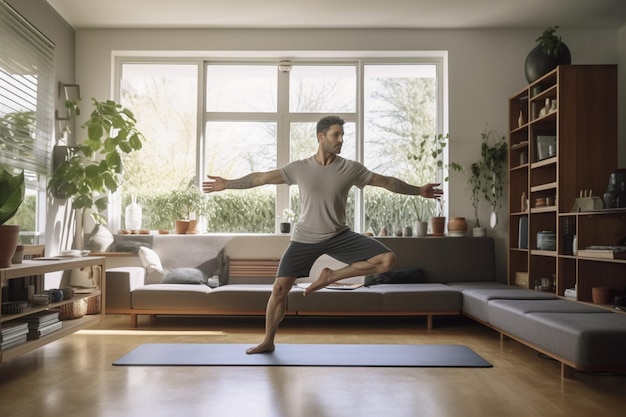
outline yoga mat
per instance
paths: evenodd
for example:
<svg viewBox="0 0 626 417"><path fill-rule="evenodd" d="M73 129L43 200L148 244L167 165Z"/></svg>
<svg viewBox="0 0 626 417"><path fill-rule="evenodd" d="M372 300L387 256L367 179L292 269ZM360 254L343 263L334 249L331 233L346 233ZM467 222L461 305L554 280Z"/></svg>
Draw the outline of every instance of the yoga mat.
<svg viewBox="0 0 626 417"><path fill-rule="evenodd" d="M277 344L274 352L250 355L244 351L252 345L236 344L142 344L112 364L116 366L318 366L341 367L491 367L492 365L467 347L460 345L405 345L383 344Z"/></svg>

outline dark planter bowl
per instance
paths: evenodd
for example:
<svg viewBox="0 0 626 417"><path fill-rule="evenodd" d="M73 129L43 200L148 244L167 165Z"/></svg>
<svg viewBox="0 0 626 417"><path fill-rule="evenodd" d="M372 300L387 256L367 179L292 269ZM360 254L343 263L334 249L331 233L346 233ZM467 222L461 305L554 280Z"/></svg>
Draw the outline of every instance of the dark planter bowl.
<svg viewBox="0 0 626 417"><path fill-rule="evenodd" d="M571 64L571 55L568 47L564 44L562 44L563 49L561 55L558 57L547 55L542 51L541 45L538 45L530 51L526 59L525 66L525 75L529 84L535 81L554 69L559 65L566 65Z"/></svg>

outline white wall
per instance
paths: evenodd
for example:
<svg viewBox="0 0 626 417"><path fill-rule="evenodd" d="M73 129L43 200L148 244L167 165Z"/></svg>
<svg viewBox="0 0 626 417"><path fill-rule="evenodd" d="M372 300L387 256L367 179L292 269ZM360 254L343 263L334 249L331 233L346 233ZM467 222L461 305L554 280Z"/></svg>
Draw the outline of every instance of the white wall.
<svg viewBox="0 0 626 417"><path fill-rule="evenodd" d="M505 136L507 123L507 99L527 85L524 75L524 64L527 53L536 45L535 40L544 29L539 28L534 30L211 30L78 30L76 35L77 77L84 98L93 97L103 99L112 97L112 56L115 51L188 51L269 51L284 51L285 59L290 56L289 51L364 51L392 51L447 50L449 59L449 131L451 138L450 159L467 166L478 158L482 132L487 122ZM560 34L571 51L574 64L618 64L618 38L616 30L560 30ZM469 197L470 192L463 177L456 173L451 177L448 199L451 216L464 216L472 220L473 211ZM506 206L500 214L501 223L489 234L495 237L499 260L498 271L504 277L506 260ZM487 222L488 206L482 209L481 221ZM621 48L626 44L624 30L620 31Z"/></svg>

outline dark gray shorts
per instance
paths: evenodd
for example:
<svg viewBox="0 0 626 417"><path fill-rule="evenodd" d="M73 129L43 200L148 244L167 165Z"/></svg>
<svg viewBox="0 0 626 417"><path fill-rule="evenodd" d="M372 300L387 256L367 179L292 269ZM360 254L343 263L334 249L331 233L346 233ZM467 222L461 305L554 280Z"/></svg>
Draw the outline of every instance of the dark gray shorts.
<svg viewBox="0 0 626 417"><path fill-rule="evenodd" d="M326 254L344 263L348 264L369 259L377 255L392 251L378 241L370 237L348 230L347 230L323 242L310 244L295 242L291 242L283 254L277 272L277 277L305 277L309 275L311 268L316 260L322 255Z"/></svg>

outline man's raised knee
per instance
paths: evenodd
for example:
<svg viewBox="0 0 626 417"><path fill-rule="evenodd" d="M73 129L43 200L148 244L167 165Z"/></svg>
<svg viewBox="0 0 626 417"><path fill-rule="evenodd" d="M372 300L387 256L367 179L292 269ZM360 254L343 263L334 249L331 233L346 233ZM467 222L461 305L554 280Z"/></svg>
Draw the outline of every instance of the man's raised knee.
<svg viewBox="0 0 626 417"><path fill-rule="evenodd" d="M379 272L386 272L392 269L395 265L396 257L394 253L392 252L388 252L381 254L381 258L380 267L381 271Z"/></svg>

